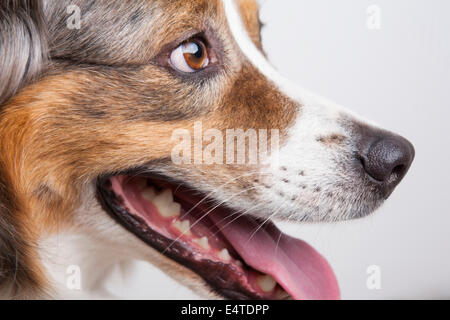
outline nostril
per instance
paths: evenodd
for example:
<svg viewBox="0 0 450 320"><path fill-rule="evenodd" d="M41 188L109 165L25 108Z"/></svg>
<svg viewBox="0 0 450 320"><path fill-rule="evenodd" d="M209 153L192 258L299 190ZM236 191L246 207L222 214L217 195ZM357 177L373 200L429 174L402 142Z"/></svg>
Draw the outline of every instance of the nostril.
<svg viewBox="0 0 450 320"><path fill-rule="evenodd" d="M393 175L398 176L402 176L404 173L406 168L405 165L401 164L402 165L397 165L392 171L391 176Z"/></svg>
<svg viewBox="0 0 450 320"><path fill-rule="evenodd" d="M374 180L378 182L383 182L389 178L390 174L388 174L383 166L373 162L373 158L361 156L359 158L366 173L369 176Z"/></svg>
<svg viewBox="0 0 450 320"><path fill-rule="evenodd" d="M406 167L406 166L402 164L395 167L392 171L389 177L387 182L390 184L395 182L401 180L406 173L407 168Z"/></svg>

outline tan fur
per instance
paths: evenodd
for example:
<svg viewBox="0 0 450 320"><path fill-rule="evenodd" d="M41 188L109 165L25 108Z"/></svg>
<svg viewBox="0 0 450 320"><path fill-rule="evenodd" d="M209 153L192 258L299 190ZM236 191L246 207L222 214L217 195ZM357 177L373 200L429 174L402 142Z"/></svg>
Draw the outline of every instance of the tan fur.
<svg viewBox="0 0 450 320"><path fill-rule="evenodd" d="M241 13L241 16L246 28L248 31L250 37L256 46L262 51L262 47L261 30L262 26L261 22L259 18L259 8L258 3L254 0L238 0L237 4Z"/></svg>

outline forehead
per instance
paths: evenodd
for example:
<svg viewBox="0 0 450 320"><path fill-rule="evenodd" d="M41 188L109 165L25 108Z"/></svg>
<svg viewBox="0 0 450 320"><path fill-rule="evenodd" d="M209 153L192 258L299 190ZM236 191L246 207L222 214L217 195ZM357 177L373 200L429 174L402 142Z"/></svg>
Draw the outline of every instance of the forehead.
<svg viewBox="0 0 450 320"><path fill-rule="evenodd" d="M155 8L155 5L165 12L161 16L178 24L183 21L187 26L200 23L205 19L218 19L221 21L226 20L225 14L223 9L225 0L185 0L181 1L177 0L156 0L149 3L151 7ZM231 0L236 6L240 13L241 17L249 27L258 22L258 14L259 6L257 0Z"/></svg>
<svg viewBox="0 0 450 320"><path fill-rule="evenodd" d="M229 21L225 13L223 0L190 0L186 1L158 1L159 8L164 12L160 16L158 23L159 27L155 32L160 35L155 38L167 41L176 40L177 35L198 31L203 31L210 28L217 32L221 33L218 37L225 37L228 33L228 25L236 22ZM239 13L239 15L250 37L259 48L260 46L260 32L259 7L256 0L233 0Z"/></svg>
<svg viewBox="0 0 450 320"><path fill-rule="evenodd" d="M234 22L227 21L222 0L134 0L112 1L62 0L51 0L46 3L46 14L54 46L51 53L52 57L59 58L67 58L92 62L108 62L108 64L122 64L127 63L144 64L157 55L166 45L175 43L197 33L209 31L213 32L220 42L226 42L232 38L229 32L229 24ZM260 48L258 8L256 0L234 0L249 35L256 45ZM78 6L81 13L81 29L76 29L67 28L69 16L66 9L70 6Z"/></svg>

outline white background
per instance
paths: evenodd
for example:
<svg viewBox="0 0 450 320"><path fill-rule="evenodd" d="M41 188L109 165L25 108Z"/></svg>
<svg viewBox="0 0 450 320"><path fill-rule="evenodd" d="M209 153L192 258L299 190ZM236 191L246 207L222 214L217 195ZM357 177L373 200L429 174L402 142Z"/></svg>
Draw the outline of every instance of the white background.
<svg viewBox="0 0 450 320"><path fill-rule="evenodd" d="M262 8L262 20L267 24L263 33L264 44L270 59L282 74L298 83L347 107L387 128L407 137L416 147L416 159L408 175L384 206L374 215L365 220L328 225L289 226L285 229L296 236L306 240L326 256L336 272L344 299L407 299L450 298L450 129L450 1L446 0L266 0ZM180 285L171 283L165 275L145 264L140 264L115 272L124 280L111 291L131 298L190 299L194 296ZM381 290L369 290L366 285L367 267L377 264L381 269ZM368 6L376 4L381 10L381 30L369 30L366 26ZM143 272L134 279L129 277L137 267Z"/></svg>
<svg viewBox="0 0 450 320"><path fill-rule="evenodd" d="M268 24L263 32L265 48L271 61L285 76L318 93L328 97L387 128L406 136L416 147L416 159L408 175L381 210L367 219L328 226L319 225L290 227L296 236L305 239L325 255L333 266L340 282L343 298L352 299L431 298L450 298L450 48L450 0L380 0L376 1L350 0L266 0L262 10L262 20ZM381 267L381 290L369 291L366 285L366 268L372 264ZM381 29L376 31L366 28L367 8L375 3L381 10Z"/></svg>

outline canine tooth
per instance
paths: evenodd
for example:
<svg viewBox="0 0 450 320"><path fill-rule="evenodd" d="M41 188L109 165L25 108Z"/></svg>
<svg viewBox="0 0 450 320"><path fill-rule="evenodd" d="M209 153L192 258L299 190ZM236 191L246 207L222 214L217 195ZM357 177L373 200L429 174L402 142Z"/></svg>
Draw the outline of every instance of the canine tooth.
<svg viewBox="0 0 450 320"><path fill-rule="evenodd" d="M153 187L149 188L145 188L141 193L142 197L147 200L150 201L154 201L152 200L156 197L156 193Z"/></svg>
<svg viewBox="0 0 450 320"><path fill-rule="evenodd" d="M262 291L269 293L273 291L277 283L276 282L271 276L267 275L261 275L257 277L257 280L258 284Z"/></svg>
<svg viewBox="0 0 450 320"><path fill-rule="evenodd" d="M203 237L199 239L195 239L194 242L196 243L204 249L209 250L211 248L209 244L208 238L207 237Z"/></svg>
<svg viewBox="0 0 450 320"><path fill-rule="evenodd" d="M177 221L173 222L173 226L184 235L191 235L190 228L190 224L189 220L179 221L181 220L175 220Z"/></svg>
<svg viewBox="0 0 450 320"><path fill-rule="evenodd" d="M159 212L162 216L167 218L178 217L180 216L181 205L177 203L174 202L169 205L167 205L155 204L158 209Z"/></svg>
<svg viewBox="0 0 450 320"><path fill-rule="evenodd" d="M222 260L226 261L230 261L231 259L231 257L227 249L223 249L218 253L218 257Z"/></svg>
<svg viewBox="0 0 450 320"><path fill-rule="evenodd" d="M181 209L181 205L180 204L173 201L173 195L171 190L167 189L165 189L165 190L156 196L152 201L153 203L157 208L160 214L164 217L169 218L174 217L178 217L180 214Z"/></svg>

